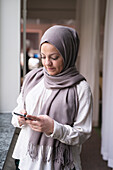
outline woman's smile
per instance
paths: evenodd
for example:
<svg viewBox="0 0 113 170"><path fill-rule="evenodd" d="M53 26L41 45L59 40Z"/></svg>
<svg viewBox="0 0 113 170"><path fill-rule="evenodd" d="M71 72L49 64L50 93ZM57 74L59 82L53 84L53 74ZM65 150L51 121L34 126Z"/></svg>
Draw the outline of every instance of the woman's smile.
<svg viewBox="0 0 113 170"><path fill-rule="evenodd" d="M55 71L55 68L47 68L46 66L46 70L49 71Z"/></svg>

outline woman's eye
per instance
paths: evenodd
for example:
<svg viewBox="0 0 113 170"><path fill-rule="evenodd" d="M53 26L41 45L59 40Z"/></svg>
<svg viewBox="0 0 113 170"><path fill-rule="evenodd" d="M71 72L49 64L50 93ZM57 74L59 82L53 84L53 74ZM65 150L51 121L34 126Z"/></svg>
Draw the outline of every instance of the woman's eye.
<svg viewBox="0 0 113 170"><path fill-rule="evenodd" d="M50 58L53 60L56 60L60 57L58 56L54 56Z"/></svg>
<svg viewBox="0 0 113 170"><path fill-rule="evenodd" d="M50 56L49 59L52 60L56 60L60 57L58 56ZM41 59L46 59L46 56L42 55L40 55Z"/></svg>
<svg viewBox="0 0 113 170"><path fill-rule="evenodd" d="M41 59L45 59L46 57L41 55Z"/></svg>

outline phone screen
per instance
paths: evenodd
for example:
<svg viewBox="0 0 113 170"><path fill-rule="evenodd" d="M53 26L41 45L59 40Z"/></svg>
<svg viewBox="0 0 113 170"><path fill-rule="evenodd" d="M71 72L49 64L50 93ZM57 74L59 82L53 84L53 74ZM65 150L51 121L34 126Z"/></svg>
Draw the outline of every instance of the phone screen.
<svg viewBox="0 0 113 170"><path fill-rule="evenodd" d="M15 115L24 117L25 119L26 115L25 115L13 112Z"/></svg>
<svg viewBox="0 0 113 170"><path fill-rule="evenodd" d="M15 114L15 115L24 117L26 121L27 120L33 120L33 119L25 117L27 116L19 113L12 112Z"/></svg>

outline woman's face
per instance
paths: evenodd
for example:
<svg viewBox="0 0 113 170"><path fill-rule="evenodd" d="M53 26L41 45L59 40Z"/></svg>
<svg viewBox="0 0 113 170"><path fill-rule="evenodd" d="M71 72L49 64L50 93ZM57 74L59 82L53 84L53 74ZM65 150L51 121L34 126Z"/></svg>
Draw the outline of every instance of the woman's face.
<svg viewBox="0 0 113 170"><path fill-rule="evenodd" d="M48 74L53 76L58 74L63 70L64 62L63 58L57 49L52 45L48 43L45 43L41 45L41 53L42 63L44 67L45 67L48 73Z"/></svg>

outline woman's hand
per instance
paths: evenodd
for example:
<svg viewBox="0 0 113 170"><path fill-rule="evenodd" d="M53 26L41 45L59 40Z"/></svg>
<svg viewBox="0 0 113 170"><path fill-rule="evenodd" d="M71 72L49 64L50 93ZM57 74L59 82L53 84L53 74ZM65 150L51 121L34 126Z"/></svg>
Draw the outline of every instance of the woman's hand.
<svg viewBox="0 0 113 170"><path fill-rule="evenodd" d="M20 126L25 125L26 125L26 121L24 117L18 116L18 121ZM24 110L20 111L20 114L26 115L28 113Z"/></svg>
<svg viewBox="0 0 113 170"><path fill-rule="evenodd" d="M28 115L26 117L32 120L26 120L26 123L30 125L28 126L30 126L32 130L40 132L43 132L47 134L48 135L52 134L54 129L54 120L48 116L46 115L41 115L37 117L38 116L34 116Z"/></svg>

